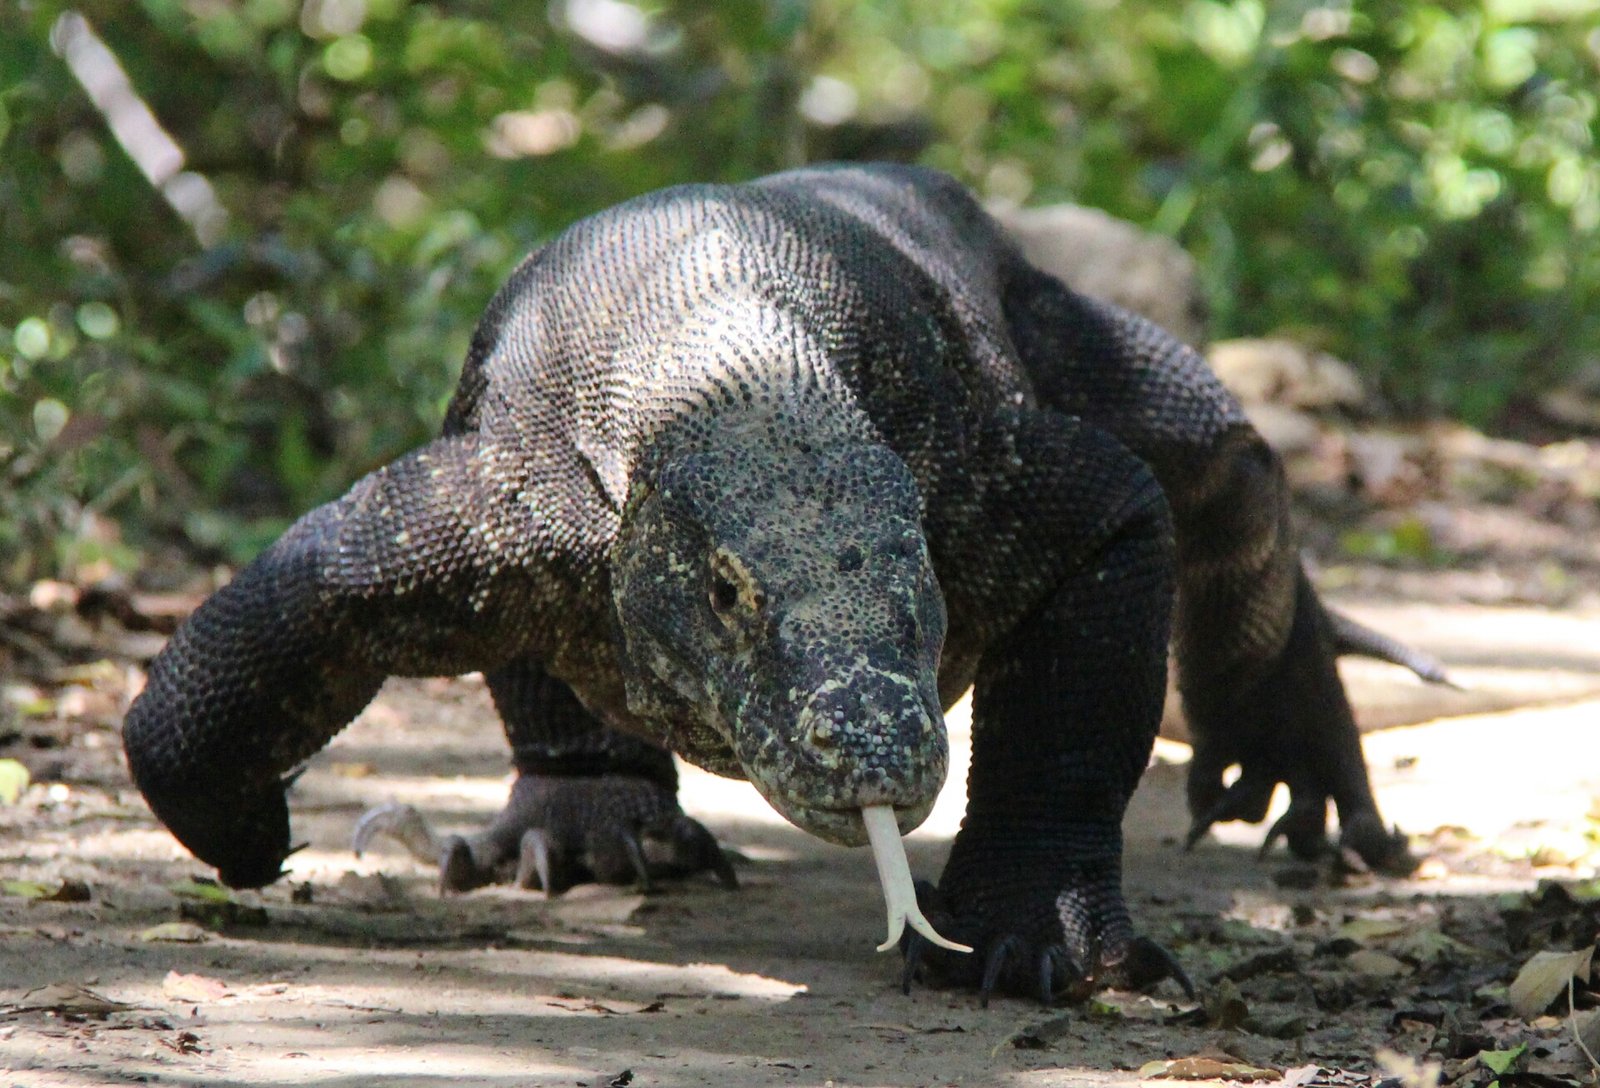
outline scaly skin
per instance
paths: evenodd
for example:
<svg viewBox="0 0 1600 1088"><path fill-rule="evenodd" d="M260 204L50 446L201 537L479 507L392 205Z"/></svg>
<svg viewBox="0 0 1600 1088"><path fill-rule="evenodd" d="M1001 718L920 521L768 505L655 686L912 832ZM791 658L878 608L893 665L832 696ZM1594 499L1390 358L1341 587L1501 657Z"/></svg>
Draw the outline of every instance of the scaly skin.
<svg viewBox="0 0 1600 1088"><path fill-rule="evenodd" d="M1261 798L1282 781L1294 792L1291 847L1320 849L1326 797L1346 823L1381 829L1331 656L1347 636L1331 629L1295 561L1277 463L1197 356L1145 321L1081 298L1029 266L959 185L928 170L864 167L803 170L740 186L690 186L649 195L579 223L519 266L487 309L439 440L358 482L345 498L313 511L196 613L157 660L124 729L131 770L161 820L229 883L252 887L276 878L291 846L283 778L357 714L386 676L486 672L520 771L508 809L484 835L437 844L445 888L468 888L516 867L519 880L553 887L583 875L627 881L707 867L732 880L709 835L678 811L668 749L720 773L748 777L783 815L825 840L860 843L862 806L891 805L903 829L923 819L946 773L942 710L976 684L969 811L940 884L923 898L975 955L912 953L911 963L959 983L1055 997L1082 992L1086 977L1145 984L1180 972L1161 949L1136 936L1122 899L1120 820L1147 758L1157 722L1171 630L1200 751L1190 794L1198 820L1262 817ZM1379 861L1398 846L1367 834L1351 845ZM1218 791L1226 763L1242 764L1244 790Z"/></svg>

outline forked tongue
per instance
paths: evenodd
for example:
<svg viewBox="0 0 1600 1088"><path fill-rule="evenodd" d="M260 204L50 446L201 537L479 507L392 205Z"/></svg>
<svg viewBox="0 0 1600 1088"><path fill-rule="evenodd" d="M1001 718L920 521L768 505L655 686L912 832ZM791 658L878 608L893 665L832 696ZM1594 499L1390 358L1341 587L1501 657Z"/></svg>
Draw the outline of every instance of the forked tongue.
<svg viewBox="0 0 1600 1088"><path fill-rule="evenodd" d="M897 946L907 923L917 932L937 946L954 951L970 953L973 948L949 940L939 935L920 910L893 807L889 805L871 805L862 807L861 813L886 902L888 927L888 939L876 950L887 951Z"/></svg>

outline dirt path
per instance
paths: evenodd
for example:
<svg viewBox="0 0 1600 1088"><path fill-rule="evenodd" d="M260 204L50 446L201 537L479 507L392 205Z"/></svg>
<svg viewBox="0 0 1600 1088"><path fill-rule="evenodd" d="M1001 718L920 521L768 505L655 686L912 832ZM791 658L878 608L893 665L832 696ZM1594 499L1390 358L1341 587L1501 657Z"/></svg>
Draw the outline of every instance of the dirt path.
<svg viewBox="0 0 1600 1088"><path fill-rule="evenodd" d="M397 683L321 757L295 790L296 832L312 846L294 858L292 881L218 904L179 884L203 873L155 824L123 776L110 727L83 730L63 757L73 772L0 811L0 1069L0 1087L136 1083L195 1085L629 1085L1125 1085L1161 1072L1149 1063L1207 1055L1191 1072L1319 1085L1368 1085L1407 1055L1441 1061L1446 1081L1485 1086L1495 1075L1482 1058L1527 1043L1506 1083L1575 1084L1593 1079L1561 1020L1512 1016L1503 989L1535 947L1593 939L1591 913L1562 899L1520 914L1538 877L1593 878L1592 800L1600 791L1600 617L1566 615L1518 632L1517 653L1494 657L1513 631L1511 614L1476 609L1431 629L1415 615L1407 625L1497 695L1484 704L1429 703L1388 671L1354 670L1358 703L1377 716L1399 690L1416 704L1396 721L1486 707L1518 707L1368 735L1381 803L1433 856L1413 880L1346 877L1253 854L1261 829L1231 827L1187 855L1174 845L1183 829L1181 746L1164 743L1127 820L1129 898L1140 926L1175 950L1204 989L1205 1007L1186 1005L1174 987L1062 1009L922 989L900 994L898 957L873 954L884 920L869 856L820 844L780 820L747 786L687 773L684 804L743 857L737 894L697 880L649 896L586 886L555 900L497 888L440 902L426 868L387 847L357 862L345 849L354 815L375 801L409 800L447 827L470 828L504 801L506 759L480 683ZM909 847L915 872L935 876L962 804L955 785ZM64 881L82 881L85 902L44 901Z"/></svg>

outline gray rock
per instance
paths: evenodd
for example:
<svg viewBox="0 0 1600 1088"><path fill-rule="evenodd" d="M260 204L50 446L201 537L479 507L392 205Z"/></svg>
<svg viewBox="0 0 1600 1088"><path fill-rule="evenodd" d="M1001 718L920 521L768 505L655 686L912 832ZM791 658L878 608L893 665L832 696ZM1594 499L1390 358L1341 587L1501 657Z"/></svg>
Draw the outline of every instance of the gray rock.
<svg viewBox="0 0 1600 1088"><path fill-rule="evenodd" d="M1363 409L1369 402L1369 393L1352 367L1328 354L1283 338L1225 340L1212 345L1207 354L1213 369L1229 390L1247 404L1274 403L1304 410Z"/></svg>
<svg viewBox="0 0 1600 1088"><path fill-rule="evenodd" d="M1283 405L1265 402L1246 402L1245 409L1251 423L1272 447L1285 457L1292 457L1315 452L1322 438L1323 430L1315 418L1304 412Z"/></svg>
<svg viewBox="0 0 1600 1088"><path fill-rule="evenodd" d="M1114 303L1149 318L1189 344L1203 348L1208 339L1208 313L1194 260L1169 238L1146 231L1099 210L1068 204L1059 204L1033 208L995 208L988 209L1015 238L1030 261L1082 293Z"/></svg>
<svg viewBox="0 0 1600 1088"><path fill-rule="evenodd" d="M1537 398L1538 409L1552 422L1585 434L1600 434L1600 362L1593 362L1579 372L1574 378Z"/></svg>

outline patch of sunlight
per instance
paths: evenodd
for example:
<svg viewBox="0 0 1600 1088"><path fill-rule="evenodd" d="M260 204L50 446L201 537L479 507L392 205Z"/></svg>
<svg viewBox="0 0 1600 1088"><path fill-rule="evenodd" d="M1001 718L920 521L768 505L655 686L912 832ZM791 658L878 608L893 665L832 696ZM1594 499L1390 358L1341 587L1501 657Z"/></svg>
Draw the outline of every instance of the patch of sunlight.
<svg viewBox="0 0 1600 1088"><path fill-rule="evenodd" d="M966 808L966 785L970 765L971 743L971 695L970 690L946 715L946 724L949 737L949 769L946 781L928 818L908 837L942 840L952 839L958 830Z"/></svg>
<svg viewBox="0 0 1600 1088"><path fill-rule="evenodd" d="M492 951L432 952L430 962L472 972L470 978L458 979L438 994L420 996L415 979L409 976L416 954L361 951L358 961L364 971L384 969L406 975L391 984L378 979L361 981L361 1004L415 1012L419 1002L437 1004L441 997L478 1015L557 1017L606 1015L565 997L542 1000L539 993L652 997L664 993L702 994L748 1000L761 1004L783 1003L808 990L805 985L759 974L738 971L719 963L695 962L680 964L543 949L496 949ZM363 1009L348 1005L349 986L343 982L293 988L302 1002L327 1006L332 1014L342 1006L358 1021ZM328 964L352 961L345 953L300 946L296 954L306 960L320 959Z"/></svg>
<svg viewBox="0 0 1600 1088"><path fill-rule="evenodd" d="M1480 837L1492 837L1523 823L1584 823L1600 788L1600 732L1593 728L1600 702L1590 701L1558 707L1529 708L1457 718L1371 733L1363 741L1381 807L1386 817L1410 832L1425 832L1443 826L1459 826Z"/></svg>
<svg viewBox="0 0 1600 1088"><path fill-rule="evenodd" d="M314 796L319 800L332 800L343 803L378 804L401 798L424 810L460 815L463 820L481 819L485 813L496 812L505 805L513 778L511 774L435 776L375 773L365 777L354 777L337 769L336 764L318 763L311 766L291 794L291 809L302 808Z"/></svg>
<svg viewBox="0 0 1600 1088"><path fill-rule="evenodd" d="M1188 744L1162 737L1158 737L1154 744L1152 755L1153 761L1171 765L1182 765L1191 762L1193 757L1193 748Z"/></svg>
<svg viewBox="0 0 1600 1088"><path fill-rule="evenodd" d="M365 1045L337 1046L318 1045L308 1050L303 1025L296 1025L275 1043L283 1049L276 1053L254 1052L246 1057L251 1084L305 1084L313 1075L319 1083L347 1079L361 1084L396 1083L397 1078L408 1078L410 1083L523 1085L528 1084L582 1083L594 1079L593 1069L562 1062L547 1052L523 1046L494 1050L478 1047L447 1047L431 1041L425 1046L397 1046L376 1040ZM167 1067L152 1066L168 1076Z"/></svg>

